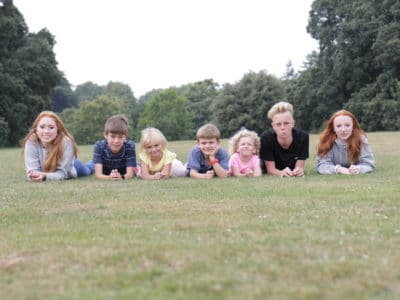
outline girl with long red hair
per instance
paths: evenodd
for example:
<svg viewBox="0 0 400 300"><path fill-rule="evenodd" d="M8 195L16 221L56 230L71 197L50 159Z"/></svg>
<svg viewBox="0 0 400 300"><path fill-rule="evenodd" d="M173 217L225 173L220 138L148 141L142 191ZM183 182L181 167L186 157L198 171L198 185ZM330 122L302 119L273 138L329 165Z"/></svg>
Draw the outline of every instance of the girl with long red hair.
<svg viewBox="0 0 400 300"><path fill-rule="evenodd" d="M24 156L25 164L28 180L32 181L59 180L73 178L80 176L87 176L93 173L94 167L92 161L84 165L77 157L77 146L73 137L66 129L63 123L56 113L49 111L43 111L36 118L29 132L22 142L22 151Z"/></svg>
<svg viewBox="0 0 400 300"><path fill-rule="evenodd" d="M365 133L361 129L357 120L351 112L344 110L339 110L333 114L327 122L326 127L320 135L320 139L317 148L317 171L321 174L355 174L371 172L375 166L375 159Z"/></svg>

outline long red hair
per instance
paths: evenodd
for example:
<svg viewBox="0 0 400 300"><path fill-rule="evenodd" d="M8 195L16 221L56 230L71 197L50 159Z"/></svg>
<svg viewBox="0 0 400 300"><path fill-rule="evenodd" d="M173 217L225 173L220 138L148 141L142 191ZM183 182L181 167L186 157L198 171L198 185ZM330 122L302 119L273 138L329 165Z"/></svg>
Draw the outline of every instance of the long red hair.
<svg viewBox="0 0 400 300"><path fill-rule="evenodd" d="M327 155L334 143L337 137L334 131L334 119L339 116L347 116L351 118L353 123L353 129L352 134L347 141L348 145L348 155L350 163L354 163L359 160L361 148L362 140L362 136L366 134L362 131L358 122L354 115L350 112L346 110L339 110L333 114L327 122L324 130L320 135L319 142L317 146L317 153L320 157Z"/></svg>
<svg viewBox="0 0 400 300"><path fill-rule="evenodd" d="M22 141L22 154L24 155L25 146L28 140L37 141L39 140L37 136L37 130L38 124L43 117L48 117L52 118L55 122L57 127L57 136L52 142L46 157L44 164L44 168L43 172L53 172L56 170L57 164L61 159L63 155L63 142L64 138L68 138L72 142L74 150L75 158L77 155L78 149L75 141L73 137L66 129L62 121L57 114L51 111L42 111L37 117L33 123L29 132Z"/></svg>

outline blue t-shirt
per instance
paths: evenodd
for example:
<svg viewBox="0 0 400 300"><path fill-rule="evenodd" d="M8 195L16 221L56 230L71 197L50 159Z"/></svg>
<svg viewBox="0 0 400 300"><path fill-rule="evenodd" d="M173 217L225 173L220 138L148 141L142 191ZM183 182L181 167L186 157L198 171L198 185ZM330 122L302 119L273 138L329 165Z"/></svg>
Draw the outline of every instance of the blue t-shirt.
<svg viewBox="0 0 400 300"><path fill-rule="evenodd" d="M208 171L213 170L213 166L211 165L206 164L205 158L201 150L198 146L197 146L192 149L192 150L189 155L187 165L187 176L189 176L190 170L193 169L197 171L202 174L206 173ZM215 156L218 160L221 167L227 170L229 169L228 165L229 161L229 158L227 153L224 149L220 148L219 149Z"/></svg>
<svg viewBox="0 0 400 300"><path fill-rule="evenodd" d="M107 140L101 140L96 142L94 146L93 163L96 164L102 164L103 168L103 175L109 175L113 169L117 169L121 175L125 175L127 167L137 167L136 158L135 145L133 141L129 140L125 141L118 154L113 154L108 146Z"/></svg>

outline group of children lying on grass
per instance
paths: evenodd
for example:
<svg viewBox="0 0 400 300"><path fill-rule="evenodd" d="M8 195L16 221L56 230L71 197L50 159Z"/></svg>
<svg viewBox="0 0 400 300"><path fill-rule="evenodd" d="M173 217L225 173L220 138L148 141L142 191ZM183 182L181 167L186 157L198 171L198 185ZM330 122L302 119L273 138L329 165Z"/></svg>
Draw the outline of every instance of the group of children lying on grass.
<svg viewBox="0 0 400 300"><path fill-rule="evenodd" d="M309 136L307 132L294 128L295 124L292 104L280 101L269 110L268 117L271 121L272 129L263 132L259 138L258 133L242 128L229 141L229 154L221 147L219 130L214 124L206 124L198 129L196 136L197 145L190 151L186 165L177 159L176 154L168 150L166 138L158 128L146 128L142 130L137 155L135 143L127 138L128 132L128 119L122 115L111 116L105 123L104 140L97 141L94 146L93 160L85 164L77 158L77 146L73 137L66 129L62 121L54 112L44 111L38 115L22 144L25 166L28 180L33 181L58 180L74 178L94 174L97 179L124 180L136 176L146 180L159 180L174 177L208 178L233 176L252 177L262 176L263 173L285 177L298 177L304 175L305 160L309 157ZM375 168L375 160L367 139L353 114L345 110L341 110L334 113L328 121L317 146L317 172L321 174L356 174L370 172Z"/></svg>

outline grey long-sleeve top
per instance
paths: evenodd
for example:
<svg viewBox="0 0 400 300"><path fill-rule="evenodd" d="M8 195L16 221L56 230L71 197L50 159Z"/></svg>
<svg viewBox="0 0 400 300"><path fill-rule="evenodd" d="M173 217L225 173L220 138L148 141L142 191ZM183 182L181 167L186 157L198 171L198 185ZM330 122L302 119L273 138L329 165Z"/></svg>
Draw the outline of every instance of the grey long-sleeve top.
<svg viewBox="0 0 400 300"><path fill-rule="evenodd" d="M336 138L335 142L329 152L324 157L317 156L317 162L316 169L319 174L335 174L335 170L336 164L347 168L352 164L349 162L347 144L343 142ZM375 165L375 159L370 146L366 137L362 135L362 140L360 156L359 161L353 164L359 168L359 173L365 173L370 172L374 169Z"/></svg>
<svg viewBox="0 0 400 300"><path fill-rule="evenodd" d="M46 172L46 180L60 180L72 178L77 178L77 173L73 163L75 159L73 145L69 138L65 137L63 141L63 155L61 159L57 164L55 172ZM45 159L47 154L47 149L43 147L40 141L28 140L25 147L24 154L25 162L25 166L26 170L31 170L36 171L43 172ZM27 180L30 180L29 175Z"/></svg>

